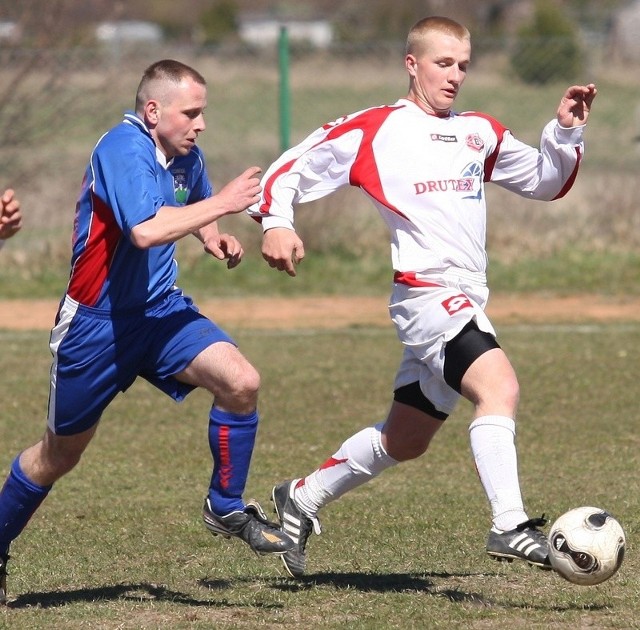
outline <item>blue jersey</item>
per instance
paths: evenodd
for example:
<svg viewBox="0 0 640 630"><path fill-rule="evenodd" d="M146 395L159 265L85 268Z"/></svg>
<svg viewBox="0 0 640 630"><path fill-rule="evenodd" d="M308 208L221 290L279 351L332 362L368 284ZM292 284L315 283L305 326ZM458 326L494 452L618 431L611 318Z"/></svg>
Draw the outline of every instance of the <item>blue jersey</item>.
<svg viewBox="0 0 640 630"><path fill-rule="evenodd" d="M183 206L212 196L213 190L207 175L204 157L200 149L194 146L188 155L177 157L167 162L165 157L157 148L143 121L132 112L127 112L122 122L103 135L93 150L84 178L76 209L72 242L71 274L67 290L68 297L82 305L114 312L141 308L167 294L175 284L177 273L174 243L143 249L135 247L129 238L132 228L149 219L163 206Z"/></svg>

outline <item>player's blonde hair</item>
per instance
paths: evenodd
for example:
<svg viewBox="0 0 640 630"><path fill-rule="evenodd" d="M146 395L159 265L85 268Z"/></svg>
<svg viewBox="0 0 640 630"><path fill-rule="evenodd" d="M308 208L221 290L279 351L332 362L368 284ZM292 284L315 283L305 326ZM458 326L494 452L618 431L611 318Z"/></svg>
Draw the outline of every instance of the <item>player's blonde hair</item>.
<svg viewBox="0 0 640 630"><path fill-rule="evenodd" d="M471 36L469 30L461 24L449 18L438 16L429 16L418 21L409 31L406 43L405 53L417 56L424 51L426 41L429 35L435 32L441 33L452 36L460 40L470 40Z"/></svg>
<svg viewBox="0 0 640 630"><path fill-rule="evenodd" d="M155 62L145 70L138 87L136 95L135 111L140 114L149 100L162 98L166 91L167 83L178 84L185 78L189 78L198 84L206 86L206 81L202 75L191 67L181 62L170 59L166 59Z"/></svg>

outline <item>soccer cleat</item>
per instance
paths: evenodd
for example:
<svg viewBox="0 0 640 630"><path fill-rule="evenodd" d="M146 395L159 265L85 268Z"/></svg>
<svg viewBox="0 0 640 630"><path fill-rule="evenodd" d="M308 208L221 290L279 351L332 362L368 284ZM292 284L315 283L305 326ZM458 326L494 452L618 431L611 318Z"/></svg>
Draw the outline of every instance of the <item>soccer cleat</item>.
<svg viewBox="0 0 640 630"><path fill-rule="evenodd" d="M7 571L6 567L9 559L9 555L4 555L0 554L0 605L6 605L6 583Z"/></svg>
<svg viewBox="0 0 640 630"><path fill-rule="evenodd" d="M538 518L528 520L520 524L514 529L506 531L501 531L494 528L490 530L486 548L488 554L497 560L511 562L515 559L523 560L532 565L546 570L551 568L548 541L544 533L537 528L545 525L547 521L543 515Z"/></svg>
<svg viewBox="0 0 640 630"><path fill-rule="evenodd" d="M294 548L281 556L284 567L291 577L298 578L304 574L306 563L306 544L312 529L318 536L321 532L320 521L316 518L309 518L296 506L293 496L296 480L283 482L272 489L272 500L283 531L290 536L294 543Z"/></svg>
<svg viewBox="0 0 640 630"><path fill-rule="evenodd" d="M294 545L292 540L280 530L277 524L267 520L266 515L259 504L255 501L248 502L243 511L235 511L225 516L218 516L211 509L209 499L206 497L203 509L203 518L205 526L215 535L220 535L226 538L238 537L248 544L254 552L260 555L265 554L282 554L292 549Z"/></svg>

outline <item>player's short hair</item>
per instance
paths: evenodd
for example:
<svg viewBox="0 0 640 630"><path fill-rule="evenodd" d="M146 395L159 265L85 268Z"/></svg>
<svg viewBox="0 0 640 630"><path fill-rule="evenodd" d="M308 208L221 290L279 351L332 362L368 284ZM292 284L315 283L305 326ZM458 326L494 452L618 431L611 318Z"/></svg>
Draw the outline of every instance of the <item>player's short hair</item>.
<svg viewBox="0 0 640 630"><path fill-rule="evenodd" d="M470 31L463 25L449 18L438 16L429 16L418 21L409 31L406 43L405 53L415 55L419 54L423 50L425 39L432 33L437 32L452 36L460 40L471 40Z"/></svg>
<svg viewBox="0 0 640 630"><path fill-rule="evenodd" d="M201 85L206 86L206 81L202 75L191 67L181 62L171 59L165 59L156 62L149 66L144 72L136 92L135 111L139 113L143 110L146 103L153 98L158 96L154 93L159 84L168 82L178 85L183 79L188 78Z"/></svg>

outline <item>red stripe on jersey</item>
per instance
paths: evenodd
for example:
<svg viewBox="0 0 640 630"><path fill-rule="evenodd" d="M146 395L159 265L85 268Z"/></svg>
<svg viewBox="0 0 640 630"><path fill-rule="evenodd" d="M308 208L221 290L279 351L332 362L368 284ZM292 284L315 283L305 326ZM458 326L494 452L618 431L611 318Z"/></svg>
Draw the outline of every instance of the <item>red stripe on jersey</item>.
<svg viewBox="0 0 640 630"><path fill-rule="evenodd" d="M359 130L363 132L363 137L355 160L350 173L350 185L362 188L380 203L399 216L406 217L400 210L392 205L385 197L373 153L372 142L381 126L391 113L400 108L396 106L382 106L382 107L370 109L352 118L333 126L327 125L323 128L328 129L327 135L319 142L308 150L312 150L326 142L333 140L353 130ZM260 212L267 214L272 203L272 190L275 180L288 171L299 157L284 164L271 175L265 183L263 197L264 201L260 208Z"/></svg>
<svg viewBox="0 0 640 630"><path fill-rule="evenodd" d="M291 160L283 165L273 173L265 183L263 195L264 201L260 208L260 212L267 214L272 203L272 193L271 193L275 180L281 175L286 172L288 172L295 160Z"/></svg>
<svg viewBox="0 0 640 630"><path fill-rule="evenodd" d="M483 119L490 123L491 127L497 138L497 143L493 152L485 159L484 170L484 181L489 182L498 157L500 147L503 140L504 134L507 128L494 118L486 114L479 112L465 112L460 114L462 116L475 116Z"/></svg>
<svg viewBox="0 0 640 630"><path fill-rule="evenodd" d="M552 199L555 200L561 198L566 195L573 185L577 176L582 157L580 147L575 147L576 155L576 164L572 173L559 193Z"/></svg>
<svg viewBox="0 0 640 630"><path fill-rule="evenodd" d="M67 291L68 296L82 304L90 306L94 305L97 301L108 274L109 268L122 233L115 220L112 210L92 191L92 214L89 231L84 250L78 257L73 267Z"/></svg>
<svg viewBox="0 0 640 630"><path fill-rule="evenodd" d="M424 281L420 280L416 277L416 272L404 272L396 271L394 274L394 282L410 286L417 287L442 287L443 285L431 282Z"/></svg>
<svg viewBox="0 0 640 630"><path fill-rule="evenodd" d="M384 106L368 110L336 128L328 134L328 138L337 132L342 134L354 129L360 129L364 133L357 156L350 173L350 184L363 189L377 201L396 214L406 219L406 215L386 199L376 163L372 146L374 138L382 125L391 114L401 107L395 106Z"/></svg>

